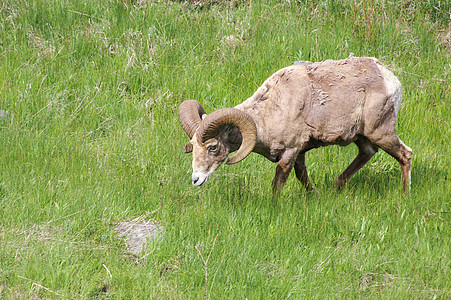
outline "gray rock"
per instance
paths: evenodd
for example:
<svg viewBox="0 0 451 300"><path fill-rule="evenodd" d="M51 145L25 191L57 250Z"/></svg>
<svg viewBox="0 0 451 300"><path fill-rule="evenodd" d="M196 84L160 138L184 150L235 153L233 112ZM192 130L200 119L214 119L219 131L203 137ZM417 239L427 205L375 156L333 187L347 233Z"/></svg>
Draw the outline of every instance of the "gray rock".
<svg viewBox="0 0 451 300"><path fill-rule="evenodd" d="M10 113L4 110L0 110L0 121L7 121L9 120L11 116Z"/></svg>
<svg viewBox="0 0 451 300"><path fill-rule="evenodd" d="M114 229L118 236L124 238L129 251L133 256L138 256L145 247L149 241L153 241L160 234L163 229L159 224L147 222L132 222L122 222L117 224Z"/></svg>

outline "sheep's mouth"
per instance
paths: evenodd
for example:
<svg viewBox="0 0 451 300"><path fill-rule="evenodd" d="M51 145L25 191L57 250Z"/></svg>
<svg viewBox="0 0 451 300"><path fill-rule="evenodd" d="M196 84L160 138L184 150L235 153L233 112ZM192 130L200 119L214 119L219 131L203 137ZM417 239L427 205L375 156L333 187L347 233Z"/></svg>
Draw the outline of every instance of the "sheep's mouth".
<svg viewBox="0 0 451 300"><path fill-rule="evenodd" d="M207 178L206 178L199 184L198 185L198 186L202 186L203 185L207 182Z"/></svg>
<svg viewBox="0 0 451 300"><path fill-rule="evenodd" d="M194 181L193 180L193 185L196 186L201 186L205 184L207 182L208 178L204 178L202 181L199 179L198 179Z"/></svg>

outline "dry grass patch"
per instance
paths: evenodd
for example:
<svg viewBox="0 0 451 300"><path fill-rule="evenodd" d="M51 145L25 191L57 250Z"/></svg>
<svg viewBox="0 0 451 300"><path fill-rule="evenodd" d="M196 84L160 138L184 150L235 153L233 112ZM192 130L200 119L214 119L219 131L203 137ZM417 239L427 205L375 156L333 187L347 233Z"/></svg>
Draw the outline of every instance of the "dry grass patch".
<svg viewBox="0 0 451 300"><path fill-rule="evenodd" d="M56 49L52 42L46 40L42 37L38 35L38 33L32 30L28 30L27 35L29 42L32 45L36 48L38 52L38 56L43 57L50 57L54 55Z"/></svg>
<svg viewBox="0 0 451 300"><path fill-rule="evenodd" d="M363 291L367 291L367 290L379 288L380 289L391 286L397 277L392 274L384 273L384 274L369 272L363 274L361 280L360 287Z"/></svg>
<svg viewBox="0 0 451 300"><path fill-rule="evenodd" d="M447 53L447 54L451 54L451 26L448 26L448 28L439 31L438 38L439 43L443 45Z"/></svg>

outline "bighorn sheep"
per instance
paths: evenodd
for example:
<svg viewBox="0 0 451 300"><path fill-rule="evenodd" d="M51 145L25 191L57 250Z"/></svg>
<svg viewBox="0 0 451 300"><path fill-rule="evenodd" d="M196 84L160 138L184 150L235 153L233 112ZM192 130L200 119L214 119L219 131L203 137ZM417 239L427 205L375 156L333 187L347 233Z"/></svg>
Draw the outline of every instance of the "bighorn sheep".
<svg viewBox="0 0 451 300"><path fill-rule="evenodd" d="M313 63L297 64L281 69L266 80L250 98L233 108L220 109L207 116L199 102L192 100L184 101L179 108L179 119L184 130L190 138L184 149L186 153L193 152L193 165L192 184L198 186L203 185L222 163L233 164L239 162L253 152L259 153L273 162L278 162L272 190L276 192L282 188L293 167L297 177L308 190L313 189L305 164L305 154L308 150L322 146L336 144L345 146L353 142L360 148L358 155L345 171L335 180L335 186L343 187L355 173L367 163L380 147L400 162L404 191L410 191L410 177L412 150L401 141L395 131L396 119L402 96L402 88L398 79L383 65L377 59L364 57L360 58L351 56L344 60ZM228 154L236 150L238 151L229 158Z"/></svg>

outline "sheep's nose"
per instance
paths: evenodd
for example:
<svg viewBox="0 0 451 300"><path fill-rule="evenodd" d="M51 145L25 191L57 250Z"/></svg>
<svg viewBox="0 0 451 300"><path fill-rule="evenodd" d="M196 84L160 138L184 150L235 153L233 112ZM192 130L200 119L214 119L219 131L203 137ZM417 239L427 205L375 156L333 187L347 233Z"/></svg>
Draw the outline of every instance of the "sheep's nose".
<svg viewBox="0 0 451 300"><path fill-rule="evenodd" d="M193 172L192 177L192 184L196 186L200 186L204 184L208 179L208 177L201 173Z"/></svg>
<svg viewBox="0 0 451 300"><path fill-rule="evenodd" d="M198 183L199 179L199 177L195 175L192 176L192 181L193 185L197 185L195 184Z"/></svg>

